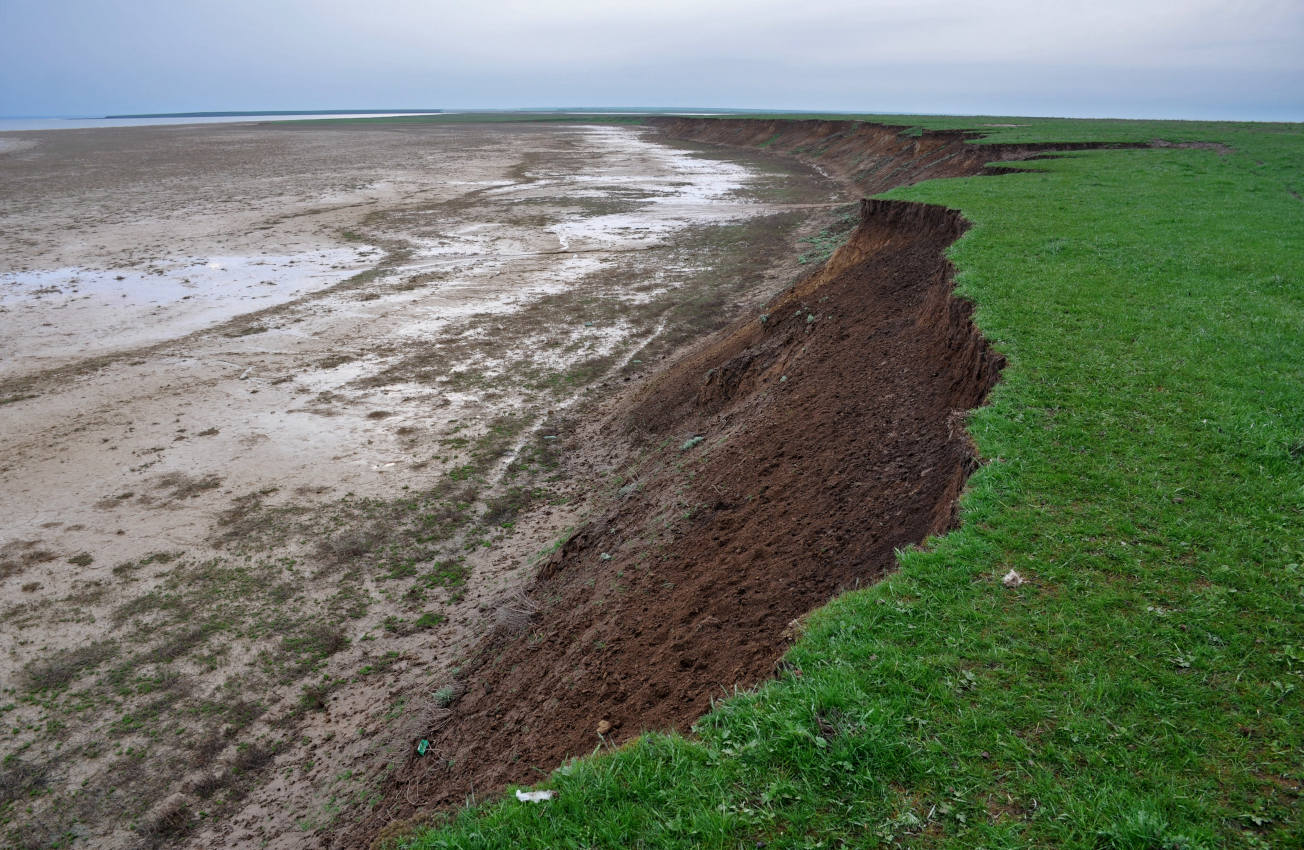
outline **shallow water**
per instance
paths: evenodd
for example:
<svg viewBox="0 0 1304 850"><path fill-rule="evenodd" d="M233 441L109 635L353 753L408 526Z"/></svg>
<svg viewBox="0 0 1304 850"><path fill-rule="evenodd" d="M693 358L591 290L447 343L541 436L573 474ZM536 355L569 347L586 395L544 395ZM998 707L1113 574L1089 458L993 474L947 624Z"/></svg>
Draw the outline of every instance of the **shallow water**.
<svg viewBox="0 0 1304 850"><path fill-rule="evenodd" d="M361 248L339 248L280 255L173 258L152 263L145 268L101 269L74 267L0 274L0 377L21 374L69 360L164 341L254 311L281 304L342 281L365 265Z"/></svg>

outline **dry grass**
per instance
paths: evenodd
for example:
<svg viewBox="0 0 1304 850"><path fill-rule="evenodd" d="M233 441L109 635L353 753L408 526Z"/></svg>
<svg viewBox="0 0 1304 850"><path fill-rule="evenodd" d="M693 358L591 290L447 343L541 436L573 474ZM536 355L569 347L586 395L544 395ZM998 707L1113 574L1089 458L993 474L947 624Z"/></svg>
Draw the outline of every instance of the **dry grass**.
<svg viewBox="0 0 1304 850"><path fill-rule="evenodd" d="M32 566L53 560L58 556L53 552L41 547L41 542L37 540L13 541L0 548L0 580L22 573Z"/></svg>
<svg viewBox="0 0 1304 850"><path fill-rule="evenodd" d="M194 476L180 472L171 472L159 476L155 481L156 490L165 491L166 502L177 502L187 499L194 498L207 491L219 488L222 483L222 479L215 475Z"/></svg>
<svg viewBox="0 0 1304 850"><path fill-rule="evenodd" d="M22 683L25 689L30 692L50 691L66 687L85 673L117 655L119 647L116 641L106 640L92 643L83 646L56 651L46 658L29 663L23 670Z"/></svg>
<svg viewBox="0 0 1304 850"><path fill-rule="evenodd" d="M46 786L48 775L48 768L42 765L33 764L17 756L6 757L0 768L0 809L12 802L21 799Z"/></svg>
<svg viewBox="0 0 1304 850"><path fill-rule="evenodd" d="M497 628L508 633L514 633L526 630L537 617L539 608L537 603L520 592L515 592L509 596L498 605L495 612L495 624Z"/></svg>

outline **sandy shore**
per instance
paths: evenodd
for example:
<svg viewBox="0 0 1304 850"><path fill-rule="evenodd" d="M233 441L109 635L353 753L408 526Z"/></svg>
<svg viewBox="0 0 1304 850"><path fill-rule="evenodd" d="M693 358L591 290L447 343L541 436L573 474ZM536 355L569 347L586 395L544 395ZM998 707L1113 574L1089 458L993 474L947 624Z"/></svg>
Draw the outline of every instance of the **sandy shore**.
<svg viewBox="0 0 1304 850"><path fill-rule="evenodd" d="M758 215L766 207L732 198L749 177L741 166L703 161L643 140L627 129L592 128L530 133L453 131L457 143L417 144L427 171L385 170L379 162L345 189L333 173L343 148L374 151L372 133L354 131L311 171L318 183L258 201L256 220L247 200L261 185L288 186L289 178L270 181L268 161L251 174L239 159L226 173L160 182L154 174L168 165L149 158L134 181L102 188L103 210L50 193L33 229L59 238L6 250L0 275L0 331L7 353L0 374L11 400L0 409L0 502L9 535L70 553L91 551L99 563L137 558L166 544L186 547L202 541L208 516L195 508L274 482L283 490L324 487L375 496L412 481L400 467L417 452L412 439L395 439L405 425L429 429L485 407L475 394L442 392L424 382L361 389L356 384L401 362L408 348L437 339L468 317L512 312L523 302L564 291L578 280L610 268L630 251L654 249L687 225ZM223 485L168 512L122 493L152 493L165 476L219 477ZM351 245L340 236L378 209L386 210L385 247ZM577 324L583 353L608 352L631 328ZM343 282L376 265L388 249L404 252L363 295ZM544 355L545 346L526 345L510 351L478 351L477 368L501 371L508 356ZM549 164L538 173L516 174L523 146ZM626 211L603 213L596 207L612 195L636 198ZM53 589L79 571L28 572ZM280 154L304 170L303 152L282 141ZM561 369L574 357L552 353L548 365ZM423 199L415 210L394 209L415 197ZM523 206L538 223L521 222ZM262 309L272 313L231 324Z"/></svg>
<svg viewBox="0 0 1304 850"><path fill-rule="evenodd" d="M749 227L794 228L808 205L828 202L828 188L811 176L701 156L628 128L509 125L381 128L175 127L17 134L0 139L0 599L0 672L17 787L54 789L5 827L24 841L67 828L102 847L132 846L143 834L167 830L178 805L197 844L297 846L365 785L334 778L382 762L386 747L405 746L404 689L437 687L439 674L545 542L573 521L583 483L559 480L551 452L567 439L567 416L602 387L636 376L701 320L673 311L708 294L705 310L728 312L747 294L720 283L719 267L747 254ZM203 824L199 811L226 812L220 827ZM242 780L267 766L275 779Z"/></svg>

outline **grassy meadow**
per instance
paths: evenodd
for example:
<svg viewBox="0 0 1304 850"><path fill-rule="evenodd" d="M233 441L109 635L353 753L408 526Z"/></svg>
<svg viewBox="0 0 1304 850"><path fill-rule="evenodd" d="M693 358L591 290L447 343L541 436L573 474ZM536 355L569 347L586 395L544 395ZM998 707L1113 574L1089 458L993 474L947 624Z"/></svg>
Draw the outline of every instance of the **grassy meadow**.
<svg viewBox="0 0 1304 850"><path fill-rule="evenodd" d="M1209 141L1226 147L1089 150L1018 165L1021 173L928 182L888 195L961 209L974 226L951 250L959 292L976 302L978 324L1010 361L987 406L972 414L969 427L986 463L968 483L960 530L900 555L900 571L874 587L846 594L814 614L779 678L751 692L725 696L689 737L650 733L625 748L569 763L539 782L558 797L535 805L508 796L478 803L397 842L402 848L533 847L831 848L838 847L1283 848L1304 846L1304 275L1304 125L919 117L886 121L939 128L1005 123L1029 126L991 128L990 141ZM1000 579L1013 569L1026 581L1010 589Z"/></svg>

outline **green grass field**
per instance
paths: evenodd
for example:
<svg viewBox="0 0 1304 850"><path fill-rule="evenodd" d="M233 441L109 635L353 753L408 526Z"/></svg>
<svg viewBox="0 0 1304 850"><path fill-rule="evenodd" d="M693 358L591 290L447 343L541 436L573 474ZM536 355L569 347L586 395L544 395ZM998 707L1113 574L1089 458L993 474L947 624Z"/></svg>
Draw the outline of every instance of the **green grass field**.
<svg viewBox="0 0 1304 850"><path fill-rule="evenodd" d="M1216 141L1233 149L1101 150L1023 164L1037 172L929 182L889 194L961 209L975 226L952 250L960 292L976 302L979 326L1011 362L987 405L969 423L986 464L969 482L960 530L900 556L901 571L875 587L843 596L815 614L778 680L719 702L690 737L649 734L624 749L568 764L540 783L560 793L550 802L529 805L507 796L449 816L443 825L399 841L402 847L708 847L1196 848L1304 847L1304 221L1304 125L923 118L888 118L889 122L931 127L1031 124L995 130L995 141ZM1012 568L1028 582L1008 590L999 579Z"/></svg>

